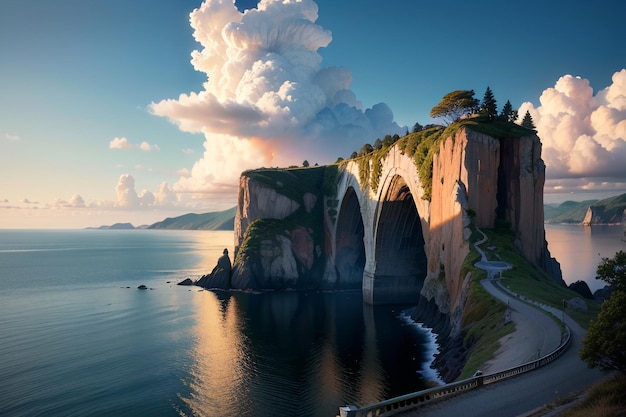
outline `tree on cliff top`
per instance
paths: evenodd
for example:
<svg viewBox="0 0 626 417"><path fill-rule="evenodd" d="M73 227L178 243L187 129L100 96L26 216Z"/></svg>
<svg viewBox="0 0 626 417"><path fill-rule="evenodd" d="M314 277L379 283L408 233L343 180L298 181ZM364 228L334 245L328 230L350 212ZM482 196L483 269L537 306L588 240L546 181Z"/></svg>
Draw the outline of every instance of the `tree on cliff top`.
<svg viewBox="0 0 626 417"><path fill-rule="evenodd" d="M431 109L430 116L434 118L441 117L449 123L455 122L465 115L470 115L475 112L479 104L478 100L474 98L474 90L455 90L445 95L441 101L441 102Z"/></svg>
<svg viewBox="0 0 626 417"><path fill-rule="evenodd" d="M495 120L498 115L497 106L497 102L492 91L489 86L488 86L484 94L483 100L481 106L480 113L488 117L489 120Z"/></svg>
<svg viewBox="0 0 626 417"><path fill-rule="evenodd" d="M522 121L521 126L526 128L534 130L535 128L535 126L532 117L529 112L528 109Z"/></svg>
<svg viewBox="0 0 626 417"><path fill-rule="evenodd" d="M518 113L515 109L514 111L512 105L508 99L507 101L503 107L502 111L499 117L500 119L501 120L509 122L515 122L515 121L518 117Z"/></svg>

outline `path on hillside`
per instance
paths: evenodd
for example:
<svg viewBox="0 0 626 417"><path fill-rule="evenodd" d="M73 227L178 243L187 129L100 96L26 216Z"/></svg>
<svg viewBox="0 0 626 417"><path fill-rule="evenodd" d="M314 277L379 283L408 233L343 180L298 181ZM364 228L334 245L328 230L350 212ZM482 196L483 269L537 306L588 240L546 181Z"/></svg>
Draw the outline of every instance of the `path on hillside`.
<svg viewBox="0 0 626 417"><path fill-rule="evenodd" d="M495 358L487 362L481 369L484 374L493 373L529 362L549 353L556 349L561 342L560 329L556 322L545 313L498 289L492 280L484 280L480 282L488 292L508 305L511 312L511 319L516 326L516 330L500 339L501 347L496 353Z"/></svg>
<svg viewBox="0 0 626 417"><path fill-rule="evenodd" d="M585 331L570 317L551 307L543 307L557 317L562 317L571 330L572 341L568 349L555 361L545 366L505 381L492 384L448 399L423 406L399 415L405 416L436 417L461 416L516 417L575 392L602 378L605 374L597 370L589 369L580 359L578 354ZM494 286L494 280L500 271L507 269L507 264L500 262L489 262L478 245L486 242L486 235L485 239L475 245L483 257L477 266L487 270L489 279L483 280L482 284L488 292L508 304L514 313L517 328L516 332L501 339L503 345L493 360L489 362L483 372L490 373L515 366L536 358L538 353L545 355L556 348L560 341L560 330L555 321L545 313Z"/></svg>

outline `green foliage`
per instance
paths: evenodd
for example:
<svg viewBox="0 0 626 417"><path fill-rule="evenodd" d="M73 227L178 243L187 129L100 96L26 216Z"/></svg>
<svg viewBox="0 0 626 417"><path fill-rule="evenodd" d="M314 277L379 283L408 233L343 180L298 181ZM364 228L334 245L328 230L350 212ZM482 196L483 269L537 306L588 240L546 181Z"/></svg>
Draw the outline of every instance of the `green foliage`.
<svg viewBox="0 0 626 417"><path fill-rule="evenodd" d="M493 93L489 86L487 87L481 105L480 113L486 116L489 120L493 120L497 118L498 114L497 109L497 103Z"/></svg>
<svg viewBox="0 0 626 417"><path fill-rule="evenodd" d="M486 278L486 272L475 267L475 263L479 261L481 257L477 251L472 250L466 257L463 263L461 277L471 271L471 282L469 295L464 309L463 324L465 331L465 344L471 351L459 379L464 379L469 377L487 361L494 357L495 353L500 347L499 339L507 334L513 332L515 328L513 324L504 325L504 314L506 305L490 295L482 286L480 281ZM473 243L479 239L477 231L469 240Z"/></svg>
<svg viewBox="0 0 626 417"><path fill-rule="evenodd" d="M474 90L455 90L445 95L440 103L431 109L430 116L434 118L440 117L451 123L459 120L461 116L468 115L475 113L479 103L477 99L474 98Z"/></svg>
<svg viewBox="0 0 626 417"><path fill-rule="evenodd" d="M318 195L322 187L326 167L321 167L312 167L304 168L300 167L281 169L277 168L271 169L264 168L245 171L242 174L275 191L303 205L302 197L304 193L309 192Z"/></svg>
<svg viewBox="0 0 626 417"><path fill-rule="evenodd" d="M522 121L521 126L528 129L534 130L535 128L535 126L531 115L529 111L527 110Z"/></svg>
<svg viewBox="0 0 626 417"><path fill-rule="evenodd" d="M364 144L358 154L358 156L361 156L366 155L374 151L374 149L372 145L368 143Z"/></svg>
<svg viewBox="0 0 626 417"><path fill-rule="evenodd" d="M516 121L518 117L518 111L514 110L509 100L507 100L507 101L503 107L501 114L500 112L499 120L507 122L512 122L512 123Z"/></svg>
<svg viewBox="0 0 626 417"><path fill-rule="evenodd" d="M281 235L286 236L290 228L294 227L294 224L288 220L268 219L256 219L250 224L246 230L244 238L235 256L234 264L241 263L249 254L258 253L261 247L261 242L265 240L272 239L277 235Z"/></svg>
<svg viewBox="0 0 626 417"><path fill-rule="evenodd" d="M596 279L600 279L604 281L612 287L619 290L626 291L626 252L619 250L613 258L603 257L602 262L598 265L596 273Z"/></svg>
<svg viewBox="0 0 626 417"><path fill-rule="evenodd" d="M302 164L303 167L309 167L310 164L309 164L308 160L304 160Z"/></svg>
<svg viewBox="0 0 626 417"><path fill-rule="evenodd" d="M568 300L580 296L564 285L555 281L540 268L527 260L515 244L515 236L506 222L497 221L493 230L482 230L488 236L488 243L482 245L483 249L490 247L495 249L486 249L485 253L489 260L501 260L515 266L512 270L503 273L501 282L512 291L560 310L564 299ZM587 311L568 311L569 315L580 325L585 328L589 325L589 321L596 316L599 310L599 302L592 300L584 300L587 306Z"/></svg>
<svg viewBox="0 0 626 417"><path fill-rule="evenodd" d="M324 167L323 190L323 195L326 197L336 197L337 191L337 185L339 173L339 164L332 164Z"/></svg>
<svg viewBox="0 0 626 417"><path fill-rule="evenodd" d="M369 184L370 174L370 157L362 157L358 160L359 172L359 181L362 187L366 188Z"/></svg>
<svg viewBox="0 0 626 417"><path fill-rule="evenodd" d="M591 368L597 367L603 370L617 370L626 374L626 291L620 289L613 292L610 298L603 303L597 319L591 321L590 325L583 341L582 349L579 353L582 360Z"/></svg>

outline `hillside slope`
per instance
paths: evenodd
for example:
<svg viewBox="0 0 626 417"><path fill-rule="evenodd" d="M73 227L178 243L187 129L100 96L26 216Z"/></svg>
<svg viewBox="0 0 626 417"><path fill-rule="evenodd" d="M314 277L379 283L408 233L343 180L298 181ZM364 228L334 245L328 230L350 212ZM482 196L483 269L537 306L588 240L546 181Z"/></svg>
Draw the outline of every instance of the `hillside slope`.
<svg viewBox="0 0 626 417"><path fill-rule="evenodd" d="M622 194L617 196L601 200L587 200L580 202L568 201L564 202L557 206L551 205L544 205L544 218L546 223L587 224L585 225L604 224L616 224L623 223L624 212L626 209L626 194Z"/></svg>
<svg viewBox="0 0 626 417"><path fill-rule="evenodd" d="M167 218L164 220L150 225L147 229L176 230L233 230L236 207L224 211L199 214L191 213L172 218Z"/></svg>

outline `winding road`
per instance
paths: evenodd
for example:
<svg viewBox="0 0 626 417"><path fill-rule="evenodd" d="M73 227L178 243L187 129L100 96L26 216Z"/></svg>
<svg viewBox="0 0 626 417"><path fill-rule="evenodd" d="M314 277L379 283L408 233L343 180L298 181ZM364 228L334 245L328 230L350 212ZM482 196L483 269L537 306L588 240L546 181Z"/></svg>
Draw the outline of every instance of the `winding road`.
<svg viewBox="0 0 626 417"><path fill-rule="evenodd" d="M606 375L597 370L589 369L578 356L585 330L567 315L556 309L544 306L543 309L551 312L556 317L564 318L571 331L572 341L569 347L560 358L545 366L505 381L493 384L438 402L431 403L399 415L424 417L473 416L513 417L527 415L531 411L584 388ZM512 312L512 319L516 324L516 331L500 340L503 346L497 353L495 359L487 363L484 372L491 373L516 366L550 352L558 346L560 341L560 330L554 319L545 312L498 288L494 283L494 277L502 270L506 269L507 265L501 262L490 263L484 255L478 266L489 271L490 278L482 281L483 287L494 296L508 304Z"/></svg>
<svg viewBox="0 0 626 417"><path fill-rule="evenodd" d="M513 417L522 415L545 404L553 402L571 393L586 387L595 381L600 379L605 375L599 371L588 369L578 356L584 331L581 327L566 315L565 320L572 333L572 343L567 351L557 360L543 367L503 382L496 383L437 403L430 404L401 415L410 416L446 417L451 416L476 416Z"/></svg>

